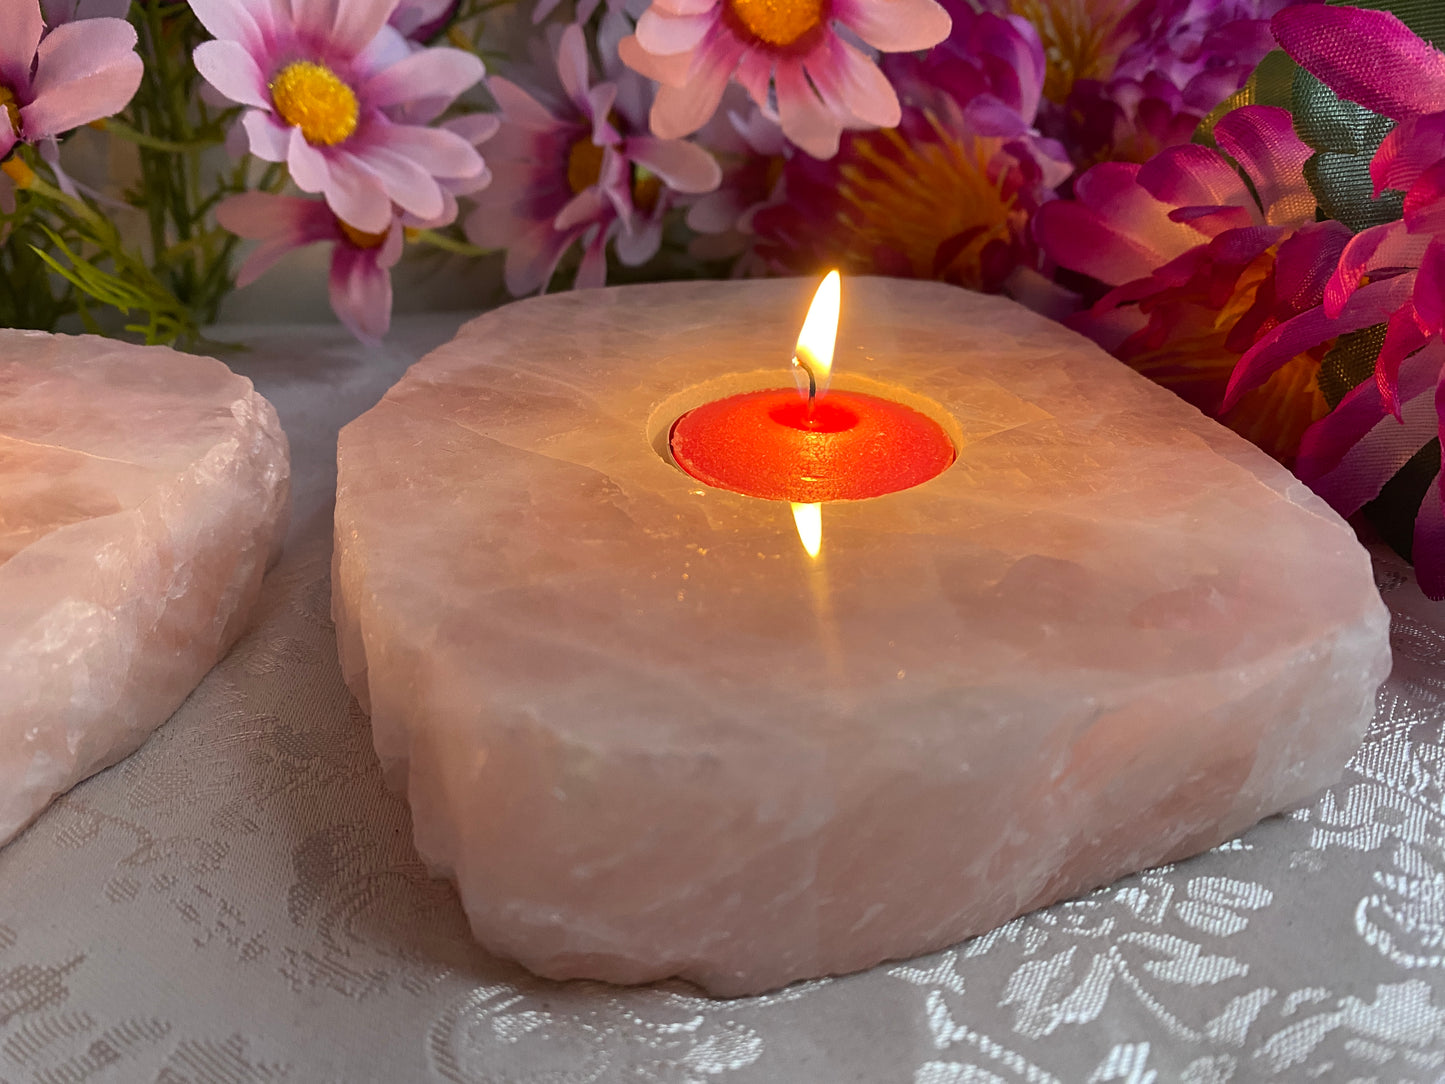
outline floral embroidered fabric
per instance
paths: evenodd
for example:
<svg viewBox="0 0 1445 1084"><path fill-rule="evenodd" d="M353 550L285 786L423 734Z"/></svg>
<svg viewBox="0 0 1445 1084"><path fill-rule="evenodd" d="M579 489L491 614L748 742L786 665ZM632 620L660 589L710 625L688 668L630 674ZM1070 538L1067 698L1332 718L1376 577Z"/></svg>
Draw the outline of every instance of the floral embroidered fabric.
<svg viewBox="0 0 1445 1084"><path fill-rule="evenodd" d="M682 984L636 989L543 982L475 947L451 887L428 877L412 847L406 804L383 786L367 726L341 681L328 609L335 430L374 402L419 354L451 336L460 316L400 319L391 346L369 352L336 328L252 329L253 351L227 359L275 403L292 442L296 508L286 554L267 580L255 627L142 750L68 794L0 854L0 1082L160 1081L217 1083L411 1081L506 1084L900 1081L916 1084L1310 1080L1438 1081L1445 1068L1445 609L1422 598L1407 566L1382 552L1377 577L1394 615L1395 666L1367 738L1342 781L1306 805L1194 860L1141 874L935 955L735 1002L707 1000Z"/></svg>

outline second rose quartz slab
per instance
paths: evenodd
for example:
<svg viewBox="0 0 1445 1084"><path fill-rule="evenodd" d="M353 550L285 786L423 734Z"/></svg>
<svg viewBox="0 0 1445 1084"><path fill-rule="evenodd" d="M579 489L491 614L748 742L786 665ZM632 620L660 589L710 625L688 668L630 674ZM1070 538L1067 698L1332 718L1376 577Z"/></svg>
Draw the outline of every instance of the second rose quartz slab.
<svg viewBox="0 0 1445 1084"><path fill-rule="evenodd" d="M477 938L543 975L640 982L681 974L717 994L738 995L936 949L1132 871L1206 849L1334 780L1359 741L1388 666L1387 616L1352 530L1271 459L1066 330L1010 303L934 284L847 280L835 384L903 399L941 419L959 447L958 462L925 485L872 500L824 505L822 559L807 559L786 506L701 486L663 458L668 425L690 406L736 390L788 384L786 363L813 284L795 281L631 287L526 300L478 319L422 362L341 437L333 601L346 680L371 715L377 752L413 807L417 847L433 869L455 879Z"/></svg>
<svg viewBox="0 0 1445 1084"><path fill-rule="evenodd" d="M265 569L285 533L289 490L288 444L270 404L220 362L159 347L138 347L105 339L0 329L0 845L6 843L58 794L131 752L174 711L247 626Z"/></svg>

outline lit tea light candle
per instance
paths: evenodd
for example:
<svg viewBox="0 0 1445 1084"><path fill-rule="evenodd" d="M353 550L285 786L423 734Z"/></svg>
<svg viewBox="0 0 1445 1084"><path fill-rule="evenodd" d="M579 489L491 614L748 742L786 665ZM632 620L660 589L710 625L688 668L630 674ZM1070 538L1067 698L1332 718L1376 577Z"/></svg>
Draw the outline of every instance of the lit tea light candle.
<svg viewBox="0 0 1445 1084"><path fill-rule="evenodd" d="M796 345L793 364L801 378L800 387L752 391L709 402L683 415L674 426L669 444L675 461L687 474L709 485L755 497L805 504L875 497L913 487L936 476L954 461L957 450L941 426L930 417L902 403L856 391L828 391L840 309L840 278L835 270L826 277L816 293Z"/></svg>

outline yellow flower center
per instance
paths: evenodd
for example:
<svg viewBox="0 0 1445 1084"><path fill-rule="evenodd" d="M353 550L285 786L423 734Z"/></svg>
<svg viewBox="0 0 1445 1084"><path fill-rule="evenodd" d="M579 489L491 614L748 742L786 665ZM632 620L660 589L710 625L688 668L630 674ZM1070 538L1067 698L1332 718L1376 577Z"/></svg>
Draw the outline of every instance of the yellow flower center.
<svg viewBox="0 0 1445 1084"><path fill-rule="evenodd" d="M8 119L15 135L19 136L21 132L21 123L18 103L12 90L4 85L0 85L0 107Z"/></svg>
<svg viewBox="0 0 1445 1084"><path fill-rule="evenodd" d="M1113 0L1009 0L1010 11L1027 19L1038 30L1045 52L1047 67L1043 94L1050 102L1063 103L1077 79L1107 80L1112 74L1120 56L1131 42L1119 34L1119 25L1133 5Z"/></svg>
<svg viewBox="0 0 1445 1084"><path fill-rule="evenodd" d="M824 0L727 0L727 7L739 23L754 37L764 43L780 48L790 46L822 24L824 17Z"/></svg>
<svg viewBox="0 0 1445 1084"><path fill-rule="evenodd" d="M569 151L567 163L567 181L572 194L578 194L596 184L600 179L605 149L593 143L590 138L583 138L574 143Z"/></svg>
<svg viewBox="0 0 1445 1084"><path fill-rule="evenodd" d="M385 241L388 231L383 231L374 233L362 231L342 220L338 219L338 225L342 233L355 247L363 249L370 249L378 247Z"/></svg>
<svg viewBox="0 0 1445 1084"><path fill-rule="evenodd" d="M645 214L651 214L656 207L662 195L663 185L659 177L643 167L632 165L632 200L635 208Z"/></svg>
<svg viewBox="0 0 1445 1084"><path fill-rule="evenodd" d="M0 171L8 176L17 188L24 189L29 188L36 178L36 174L24 161L17 157L13 157L0 164Z"/></svg>
<svg viewBox="0 0 1445 1084"><path fill-rule="evenodd" d="M982 253L991 240L1007 240L1025 226L1026 213L989 173L989 164L1003 140L958 135L944 129L930 113L933 138L906 139L895 130L862 133L853 137L853 160L840 167L839 208L827 247L830 261L846 270L874 273L876 254L882 249L905 259L912 277L935 278L973 289L985 286Z"/></svg>
<svg viewBox="0 0 1445 1084"><path fill-rule="evenodd" d="M270 83L272 99L278 113L287 123L299 128L309 144L330 146L343 142L356 131L359 115L359 102L352 88L327 67L310 61L296 61L283 68Z"/></svg>

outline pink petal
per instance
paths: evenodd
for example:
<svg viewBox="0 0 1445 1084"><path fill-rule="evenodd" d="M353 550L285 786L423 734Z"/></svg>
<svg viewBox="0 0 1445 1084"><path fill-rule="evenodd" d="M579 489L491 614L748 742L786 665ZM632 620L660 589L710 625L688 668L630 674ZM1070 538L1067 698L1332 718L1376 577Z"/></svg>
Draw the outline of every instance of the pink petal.
<svg viewBox="0 0 1445 1084"><path fill-rule="evenodd" d="M1252 105L1233 110L1218 121L1214 135L1221 149L1237 161L1253 181L1267 223L1271 225L1295 225L1314 220L1315 200L1304 177L1303 167L1315 151L1295 135L1290 111L1277 107Z"/></svg>
<svg viewBox="0 0 1445 1084"><path fill-rule="evenodd" d="M232 40L215 40L202 43L194 50L193 61L200 75L218 91L232 101L265 109L271 108L266 78L250 54L242 45Z"/></svg>
<svg viewBox="0 0 1445 1084"><path fill-rule="evenodd" d="M1379 270L1390 270L1417 266L1430 240L1428 236L1410 235L1404 221L1396 221L1367 229L1356 235L1346 246L1340 257L1339 265L1326 288L1324 304L1327 315L1336 316L1359 287L1365 276Z"/></svg>
<svg viewBox="0 0 1445 1084"><path fill-rule="evenodd" d="M1249 349L1236 364L1224 397L1223 408L1228 411L1244 393L1262 384L1289 360L1331 338L1380 323L1408 300L1412 276L1401 276L1369 284L1352 295L1337 317L1330 317L1323 307L1313 308L1275 327Z"/></svg>
<svg viewBox="0 0 1445 1084"><path fill-rule="evenodd" d="M795 61L777 65L776 84L779 116L783 132L791 142L814 158L829 159L837 153L842 129L841 121L820 100L805 76L801 65Z"/></svg>
<svg viewBox="0 0 1445 1084"><path fill-rule="evenodd" d="M706 51L700 50L695 56L687 82L682 86L663 85L659 89L650 114L650 124L653 134L662 139L680 138L695 132L713 116L742 50L741 44L730 41Z"/></svg>
<svg viewBox="0 0 1445 1084"><path fill-rule="evenodd" d="M364 157L369 147L378 146L410 159L423 170L437 178L467 178L476 176L482 169L482 160L474 146L462 137L447 129L379 122L369 126L365 141L356 149Z"/></svg>
<svg viewBox="0 0 1445 1084"><path fill-rule="evenodd" d="M1438 602L1445 598L1445 506L1442 502L1441 478L1438 473L1428 488L1420 506L1414 526L1411 554L1419 586L1427 597Z"/></svg>
<svg viewBox="0 0 1445 1084"><path fill-rule="evenodd" d="M65 31L84 31L94 27L115 37L99 49L95 66L85 65L69 51L81 44L70 34L54 54L61 58L60 69L72 73L66 81L50 76L43 64L37 70L34 99L21 110L22 128L26 139L35 141L117 113L125 107L133 97L143 75L143 63L133 51L116 48L128 38L132 44L135 39L133 28L120 20L99 19L69 24L52 32L41 48Z"/></svg>
<svg viewBox="0 0 1445 1084"><path fill-rule="evenodd" d="M1430 337L1418 324L1412 307L1406 306L1393 313L1389 320L1385 339L1376 360L1375 377L1384 407L1399 419L1400 413L1399 372L1404 361L1429 343Z"/></svg>
<svg viewBox="0 0 1445 1084"><path fill-rule="evenodd" d="M9 154L18 141L12 125L7 124L0 124L0 159ZM14 187L8 175L0 174L0 196L4 196L9 202L8 208L0 207L7 214L13 213L14 207ZM4 230L0 230L0 244L4 243L6 234Z"/></svg>
<svg viewBox="0 0 1445 1084"><path fill-rule="evenodd" d="M711 11L719 5L720 0L655 0L651 7L663 14L678 15L693 15Z"/></svg>
<svg viewBox="0 0 1445 1084"><path fill-rule="evenodd" d="M390 147L378 146L370 148L356 159L360 167L369 172L389 198L405 211L425 221L441 216L444 204L442 193L434 176L409 156Z"/></svg>
<svg viewBox="0 0 1445 1084"><path fill-rule="evenodd" d="M1387 134L1371 162L1370 169L1377 197L1386 188L1408 190L1426 168L1445 157L1445 113L1413 118L1403 121Z"/></svg>
<svg viewBox="0 0 1445 1084"><path fill-rule="evenodd" d="M668 87L681 87L687 82L693 59L692 54L661 55L653 54L644 49L635 34L623 38L618 45L618 57L631 69Z"/></svg>
<svg viewBox="0 0 1445 1084"><path fill-rule="evenodd" d="M1332 475L1346 455L1378 427L1381 433L1371 440L1375 443L1399 434L1402 424L1387 414L1377 381L1367 380L1349 391L1333 411L1306 429L1294 467L1295 473L1315 489L1318 481ZM1414 402L1435 386L1445 350L1438 341L1404 362L1398 384L1400 401L1407 403ZM1378 494L1379 488L1433 435L1431 413L1423 403L1414 410L1414 434L1407 438L1408 454L1400 461L1390 452L1389 463L1380 471L1368 471L1369 480L1363 483L1363 494L1347 500L1351 513ZM1338 486L1345 477L1358 474L1362 463L1368 465L1369 454L1355 459L1349 468L1326 488ZM1355 482L1347 482L1342 492L1355 492Z"/></svg>
<svg viewBox="0 0 1445 1084"><path fill-rule="evenodd" d="M697 47L717 22L717 15L710 11L688 16L672 16L659 13L655 6L645 13L637 24L636 37L640 46L650 53L661 56L668 56L689 51Z"/></svg>
<svg viewBox="0 0 1445 1084"><path fill-rule="evenodd" d="M592 243L586 246L573 283L573 289L594 289L604 287L606 279L605 243L607 234L603 231L598 231Z"/></svg>
<svg viewBox="0 0 1445 1084"><path fill-rule="evenodd" d="M1420 394L1407 402L1402 411L1403 422L1386 415L1355 443L1346 450L1333 470L1308 482L1312 489L1343 515L1352 515L1378 495L1383 487L1438 431L1437 415L1430 394Z"/></svg>
<svg viewBox="0 0 1445 1084"><path fill-rule="evenodd" d="M824 101L833 107L833 112L851 116L868 125L884 128L895 127L901 119L901 110L897 96L891 84L876 65L854 47L837 37L830 37L823 49L816 50L804 60L804 69Z"/></svg>
<svg viewBox="0 0 1445 1084"><path fill-rule="evenodd" d="M243 115L241 124L246 134L251 152L266 161L283 162L287 159L294 129L283 123L271 113L257 110L249 110ZM319 191L318 187L304 190Z"/></svg>
<svg viewBox="0 0 1445 1084"><path fill-rule="evenodd" d="M1420 260L1412 297L1416 321L1422 330L1435 335L1445 334L1445 238L1437 237L1431 241Z"/></svg>
<svg viewBox="0 0 1445 1084"><path fill-rule="evenodd" d="M448 103L481 80L484 74L483 63L475 55L458 49L437 47L418 51L372 76L360 88L362 99L370 106L383 108L411 101L441 99Z"/></svg>
<svg viewBox="0 0 1445 1084"><path fill-rule="evenodd" d="M379 341L388 331L393 299L392 285L389 272L378 264L378 249L359 249L349 244L337 244L333 252L329 278L329 290L331 305L338 318L360 339L367 342Z"/></svg>
<svg viewBox="0 0 1445 1084"><path fill-rule="evenodd" d="M553 220L553 228L559 231L566 231L595 219L603 213L607 205L598 187L594 185L573 196L557 214Z"/></svg>
<svg viewBox="0 0 1445 1084"><path fill-rule="evenodd" d="M1287 8L1275 15L1270 25L1281 46L1300 64L1341 96L1373 111L1398 120L1417 114L1438 112L1445 108L1445 56L1414 34L1395 15L1385 12L1305 3Z"/></svg>
<svg viewBox="0 0 1445 1084"><path fill-rule="evenodd" d="M190 0L191 10L209 33L216 39L237 41L254 53L260 50L273 21L270 16L269 5L262 0L250 4L242 0Z"/></svg>
<svg viewBox="0 0 1445 1084"><path fill-rule="evenodd" d="M711 192L721 183L721 170L713 156L699 146L688 142L673 140L660 140L649 137L634 137L625 144L624 152L632 161L656 174L674 191L693 194Z"/></svg>
<svg viewBox="0 0 1445 1084"><path fill-rule="evenodd" d="M562 33L557 51L557 70L564 91L569 99L580 108L585 101L590 81L590 67L585 38L581 27L575 23L568 26Z"/></svg>
<svg viewBox="0 0 1445 1084"><path fill-rule="evenodd" d="M504 277L508 290L515 296L521 296L546 287L561 257L577 238L580 231L568 234L557 233L549 224L543 224L514 238L507 250L504 268Z"/></svg>
<svg viewBox="0 0 1445 1084"><path fill-rule="evenodd" d="M660 247L662 236L661 220L653 220L644 223L632 232L622 231L615 240L615 249L621 262L627 266L634 267L644 264L656 254Z"/></svg>
<svg viewBox="0 0 1445 1084"><path fill-rule="evenodd" d="M41 13L38 4L27 0L3 0L0 4L0 83L23 94L28 91L32 64L44 29Z"/></svg>
<svg viewBox="0 0 1445 1084"><path fill-rule="evenodd" d="M487 87L508 123L532 131L552 131L560 126L560 122L544 107L518 86L505 78L494 76L487 80Z"/></svg>
<svg viewBox="0 0 1445 1084"><path fill-rule="evenodd" d="M1406 195L1403 208L1405 224L1412 233L1427 233L1432 234L1445 232L1445 159L1425 169L1415 180Z"/></svg>
<svg viewBox="0 0 1445 1084"><path fill-rule="evenodd" d="M1239 175L1215 150L1199 145L1187 144L1166 148L1139 169L1136 182L1158 201L1176 206L1223 206L1253 208L1254 202Z"/></svg>
<svg viewBox="0 0 1445 1084"><path fill-rule="evenodd" d="M912 52L930 48L948 37L952 26L952 20L946 10L934 0L841 0L834 8L835 17L869 45L883 52Z"/></svg>
<svg viewBox="0 0 1445 1084"><path fill-rule="evenodd" d="M314 25L309 26L297 15L297 30L315 29L318 37L342 54L353 56L362 52L385 27L399 0L314 0L316 19ZM307 0L292 0L293 10ZM325 16L331 8L329 27Z"/></svg>
<svg viewBox="0 0 1445 1084"><path fill-rule="evenodd" d="M1136 180L1140 166L1124 163L1104 163L1089 170L1076 181L1074 201L1055 200L1045 204L1035 215L1035 234L1053 259L1068 267L1115 286L1151 275L1155 269L1204 242L1204 237L1188 226L1170 220L1168 206L1155 199Z"/></svg>
<svg viewBox="0 0 1445 1084"><path fill-rule="evenodd" d="M334 218L323 202L299 197L277 196L259 192L249 192L225 199L216 207L216 219L222 227L241 237L263 242L248 257L239 270L236 282L239 288L255 281L291 250L320 241L337 239L339 235Z"/></svg>
<svg viewBox="0 0 1445 1084"><path fill-rule="evenodd" d="M327 161L322 152L308 143L298 128L292 126L289 130L285 159L293 182L304 192L318 193L324 190L329 180L329 169ZM248 133L252 130L248 124Z"/></svg>
<svg viewBox="0 0 1445 1084"><path fill-rule="evenodd" d="M327 203L338 218L359 230L370 233L378 233L389 227L393 217L392 203L382 181L370 170L347 155L338 155L331 161L326 163L324 193ZM430 192L435 193L434 180Z"/></svg>

